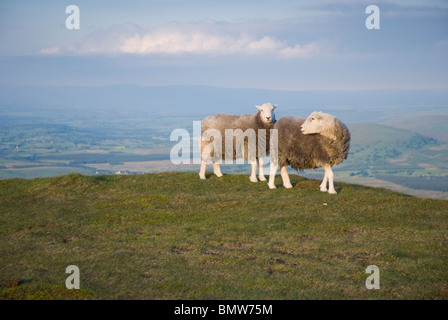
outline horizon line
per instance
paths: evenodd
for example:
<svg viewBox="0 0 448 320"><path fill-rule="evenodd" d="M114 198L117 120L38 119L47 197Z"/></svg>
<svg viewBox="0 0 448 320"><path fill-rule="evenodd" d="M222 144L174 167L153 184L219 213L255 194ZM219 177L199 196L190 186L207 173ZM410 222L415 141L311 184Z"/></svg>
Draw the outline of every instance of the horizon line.
<svg viewBox="0 0 448 320"><path fill-rule="evenodd" d="M156 88L183 87L192 87L205 88L220 89L243 90L256 90L271 91L294 92L317 92L321 91L330 92L362 92L385 91L448 91L448 87L426 88L422 87L404 88L395 87L395 88L360 88L347 89L347 88L331 89L325 88L299 89L264 88L254 87L238 87L216 86L201 84L184 84L162 85L146 85L131 83L118 83L114 84L85 85L71 84L0 84L0 87L26 87L69 88L95 88L120 87L125 87Z"/></svg>

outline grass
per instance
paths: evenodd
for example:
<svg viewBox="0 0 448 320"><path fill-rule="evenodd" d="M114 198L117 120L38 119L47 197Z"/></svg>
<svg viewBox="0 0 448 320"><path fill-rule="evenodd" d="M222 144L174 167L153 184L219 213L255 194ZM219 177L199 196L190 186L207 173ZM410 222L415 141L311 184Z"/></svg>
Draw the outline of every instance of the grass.
<svg viewBox="0 0 448 320"><path fill-rule="evenodd" d="M247 176L230 174L220 178L211 175L206 181L199 180L197 173L162 173L156 174L109 176L85 176L74 174L59 177L28 180L16 179L0 181L0 299L448 299L448 201L416 198L387 190L340 183L336 183L337 195L318 192L319 182L292 175L293 190L280 187L281 178L277 177L278 190L269 190L265 183L252 184ZM65 288L67 265L78 265L81 277L81 290L69 290ZM375 264L380 269L381 289L366 290L366 267Z"/></svg>

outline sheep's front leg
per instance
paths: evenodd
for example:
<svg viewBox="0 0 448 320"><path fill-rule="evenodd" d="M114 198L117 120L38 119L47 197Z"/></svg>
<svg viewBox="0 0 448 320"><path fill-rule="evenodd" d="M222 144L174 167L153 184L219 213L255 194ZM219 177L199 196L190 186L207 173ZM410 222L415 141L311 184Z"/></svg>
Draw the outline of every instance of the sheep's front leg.
<svg viewBox="0 0 448 320"><path fill-rule="evenodd" d="M325 168L325 175L323 184L325 181L324 187L326 187L326 179L328 179L328 193L333 194L337 194L337 193L334 188L334 175L332 169L330 165L327 165ZM321 192L322 190L322 184L321 186Z"/></svg>
<svg viewBox="0 0 448 320"><path fill-rule="evenodd" d="M334 176L333 172L331 168L331 166L329 166L328 169L328 174L327 172L329 188L328 193L333 194L337 194L337 193L334 188Z"/></svg>
<svg viewBox="0 0 448 320"><path fill-rule="evenodd" d="M259 158L259 180L262 181L266 181L266 179L264 175L263 166L263 158Z"/></svg>
<svg viewBox="0 0 448 320"><path fill-rule="evenodd" d="M256 176L257 166L257 162L256 160L252 160L250 161L251 165L252 173L251 171L250 181L253 182L258 182L258 180Z"/></svg>
<svg viewBox="0 0 448 320"><path fill-rule="evenodd" d="M270 189L276 189L276 187L274 183L277 170L278 166L279 165L273 162L272 162L270 166L270 175L268 185Z"/></svg>
<svg viewBox="0 0 448 320"><path fill-rule="evenodd" d="M327 171L328 173L327 166L324 166L325 172L323 180L320 186L320 191L323 192L327 192L327 184L328 176Z"/></svg>
<svg viewBox="0 0 448 320"><path fill-rule="evenodd" d="M219 164L215 162L212 163L214 170L214 174L218 177L222 177L223 175L220 168Z"/></svg>
<svg viewBox="0 0 448 320"><path fill-rule="evenodd" d="M292 188L292 186L290 182L289 176L287 172L287 166L283 166L280 171L282 178L284 187L287 188Z"/></svg>
<svg viewBox="0 0 448 320"><path fill-rule="evenodd" d="M206 166L207 162L203 161L202 160L201 165L200 171L199 173L200 179L206 179L205 173L206 169Z"/></svg>

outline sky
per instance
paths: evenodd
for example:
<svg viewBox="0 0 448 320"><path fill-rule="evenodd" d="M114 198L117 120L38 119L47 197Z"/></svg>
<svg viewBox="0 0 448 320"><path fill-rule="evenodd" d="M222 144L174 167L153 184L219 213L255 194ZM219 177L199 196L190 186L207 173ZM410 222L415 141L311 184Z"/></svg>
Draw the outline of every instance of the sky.
<svg viewBox="0 0 448 320"><path fill-rule="evenodd" d="M155 1L131 0L127 1L83 0L58 1L42 0L1 0L0 5L0 85L17 85L100 86L120 84L134 84L144 86L199 85L234 88L250 88L292 90L366 90L389 89L448 89L448 0L392 0L388 1L368 0L315 0L303 1L281 0L270 1L262 0L191 0ZM368 5L376 5L379 9L380 29L366 29L366 20L371 15L365 11ZM80 29L68 29L65 21L72 15L65 11L70 4L79 7Z"/></svg>

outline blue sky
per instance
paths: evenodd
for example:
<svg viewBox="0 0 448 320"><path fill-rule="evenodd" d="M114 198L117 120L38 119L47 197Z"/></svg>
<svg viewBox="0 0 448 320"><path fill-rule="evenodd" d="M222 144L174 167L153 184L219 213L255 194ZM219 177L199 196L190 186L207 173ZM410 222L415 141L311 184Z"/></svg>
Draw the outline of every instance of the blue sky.
<svg viewBox="0 0 448 320"><path fill-rule="evenodd" d="M302 1L254 1L139 1L47 1L1 0L0 8L0 84L65 85L101 86L115 84L135 84L147 86L172 85L203 85L240 88L258 88L292 90L436 89L448 87L448 1L373 1L348 0ZM375 3L380 9L381 29L369 30L364 26L367 15L364 8ZM67 30L65 8L72 3L80 8L80 30Z"/></svg>

